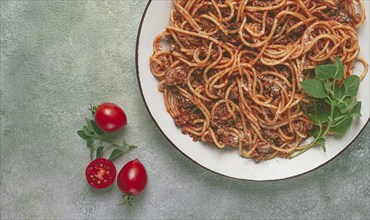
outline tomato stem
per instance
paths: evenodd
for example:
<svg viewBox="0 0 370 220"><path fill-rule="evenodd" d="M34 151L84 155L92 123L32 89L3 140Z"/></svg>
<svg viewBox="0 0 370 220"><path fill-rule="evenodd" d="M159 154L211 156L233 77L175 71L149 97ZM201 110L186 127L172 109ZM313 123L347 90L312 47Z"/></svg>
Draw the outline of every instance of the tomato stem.
<svg viewBox="0 0 370 220"><path fill-rule="evenodd" d="M132 203L132 202L134 198L134 196L130 195L124 195L123 198L122 204L121 202L119 205L125 204L126 205L130 205L131 207Z"/></svg>
<svg viewBox="0 0 370 220"><path fill-rule="evenodd" d="M91 111L93 118L95 115L96 111L98 107L97 105L90 105L89 110Z"/></svg>

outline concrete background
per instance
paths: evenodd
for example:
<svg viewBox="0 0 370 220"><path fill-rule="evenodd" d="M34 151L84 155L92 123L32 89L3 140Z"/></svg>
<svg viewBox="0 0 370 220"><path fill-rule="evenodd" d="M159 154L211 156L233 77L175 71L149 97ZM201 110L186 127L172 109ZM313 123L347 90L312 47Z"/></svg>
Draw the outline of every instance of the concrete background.
<svg viewBox="0 0 370 220"><path fill-rule="evenodd" d="M249 182L230 179L208 171L192 162L170 145L155 126L143 103L136 78L135 61L135 49L136 37L141 17L147 2L138 0L94 1L51 1L35 0L11 1L1 0L1 162L1 212L0 219L172 219L176 218L197 219L225 218L230 219L370 219L369 163L370 127L369 125L344 153L320 169L292 179L272 182ZM129 142L141 146L115 161L118 169L131 159L139 158L146 165L149 175L149 185L144 194L136 198L132 207L119 206L121 195L116 185L105 190L94 190L86 184L84 170L89 161L89 153L83 141L75 133L84 123L84 117L89 117L88 106L105 101L114 102L123 107L128 117L128 125L123 133Z"/></svg>

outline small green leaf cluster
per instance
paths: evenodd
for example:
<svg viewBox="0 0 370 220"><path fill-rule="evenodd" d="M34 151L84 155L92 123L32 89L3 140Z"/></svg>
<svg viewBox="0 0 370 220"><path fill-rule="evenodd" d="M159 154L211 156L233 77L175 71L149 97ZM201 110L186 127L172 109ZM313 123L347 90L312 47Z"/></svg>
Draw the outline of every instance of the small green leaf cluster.
<svg viewBox="0 0 370 220"><path fill-rule="evenodd" d="M313 98L311 100L311 105L306 108L309 116L315 126L313 133L314 140L303 149L291 157L295 157L306 151L314 145L320 145L325 152L325 135L330 133L339 134L344 134L351 124L353 117L361 116L361 102L356 99L356 96L359 90L360 80L358 76L354 75L345 78L344 73L344 67L342 62L339 57L336 57L334 64L328 64L320 65L315 68L315 75L314 79L304 80L302 83L302 87L306 94Z"/></svg>
<svg viewBox="0 0 370 220"><path fill-rule="evenodd" d="M86 140L87 146L90 150L90 157L92 161L94 158L98 158L102 157L104 152L109 148L113 148L109 156L109 160L113 160L117 158L132 149L138 147L134 145L127 144L126 140L123 137L120 141L116 138L111 135L105 133L96 125L95 121L87 118L85 118L87 126L83 126L83 130L78 130L77 133L82 139Z"/></svg>

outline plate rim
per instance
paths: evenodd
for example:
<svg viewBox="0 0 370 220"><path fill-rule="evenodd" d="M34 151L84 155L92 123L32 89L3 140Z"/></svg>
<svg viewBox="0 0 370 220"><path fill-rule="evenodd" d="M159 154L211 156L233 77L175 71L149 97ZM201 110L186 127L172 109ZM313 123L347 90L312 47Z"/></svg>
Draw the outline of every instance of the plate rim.
<svg viewBox="0 0 370 220"><path fill-rule="evenodd" d="M370 116L364 125L356 136L338 153L335 156L316 167L304 172L295 175L282 178L271 179L263 180L258 180L242 178L234 177L223 174L215 171L199 163L192 158L186 154L175 144L173 142L165 133L161 128L156 120L152 114L149 108L148 104L144 95L140 78L139 65L139 49L140 39L143 23L146 16L148 10L153 0L148 0L140 20L139 27L137 33L136 39L135 54L135 62L136 76L139 87L140 93L146 109L152 119L154 123L157 128L172 146L176 149L183 155L199 166L211 172L224 177L240 181L255 182L274 182L286 180L296 178L307 174L319 169L335 159L351 146L356 139L363 133L364 129L368 126L370 121Z"/></svg>

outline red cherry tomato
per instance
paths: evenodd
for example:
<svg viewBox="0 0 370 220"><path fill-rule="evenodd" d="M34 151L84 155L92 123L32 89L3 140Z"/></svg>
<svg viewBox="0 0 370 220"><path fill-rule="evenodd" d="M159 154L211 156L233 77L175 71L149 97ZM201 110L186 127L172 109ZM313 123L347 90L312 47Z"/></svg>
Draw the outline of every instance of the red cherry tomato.
<svg viewBox="0 0 370 220"><path fill-rule="evenodd" d="M105 188L113 184L114 181L116 176L116 168L112 161L108 160L104 158L97 158L88 165L85 172L87 181L91 186L98 189Z"/></svg>
<svg viewBox="0 0 370 220"><path fill-rule="evenodd" d="M95 116L95 121L98 127L102 130L108 132L113 132L119 130L125 126L127 122L127 119L125 114L123 110L118 106L112 103L103 103L96 109Z"/></svg>
<svg viewBox="0 0 370 220"><path fill-rule="evenodd" d="M120 171L117 178L117 183L119 188L123 193L127 195L136 196L142 193L144 190L147 184L147 173L145 168L143 164L137 159L131 161L124 165L122 169Z"/></svg>

